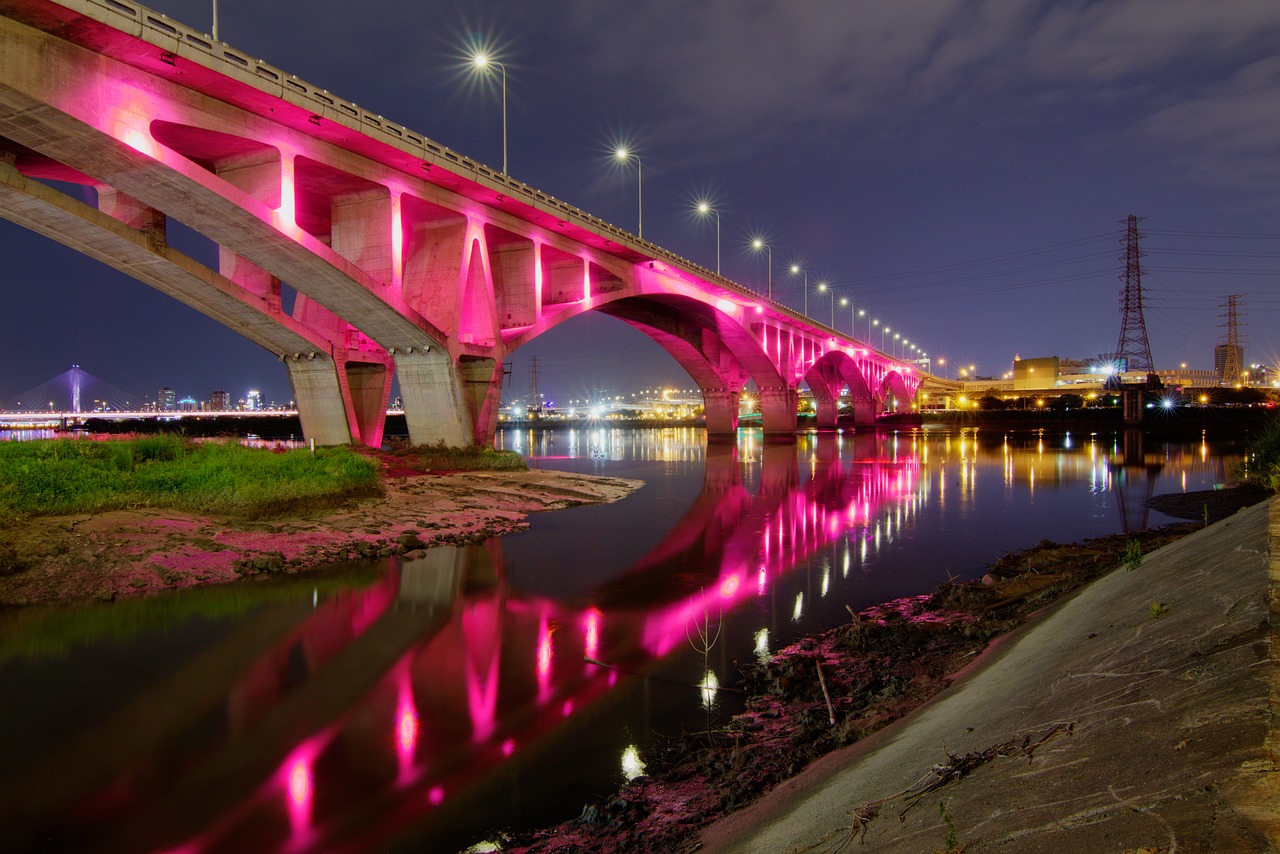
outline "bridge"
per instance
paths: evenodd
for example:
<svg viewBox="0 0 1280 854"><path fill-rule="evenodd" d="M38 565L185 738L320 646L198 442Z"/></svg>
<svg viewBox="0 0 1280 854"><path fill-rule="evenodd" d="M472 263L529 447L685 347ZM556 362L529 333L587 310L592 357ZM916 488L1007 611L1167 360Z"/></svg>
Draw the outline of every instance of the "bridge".
<svg viewBox="0 0 1280 854"><path fill-rule="evenodd" d="M709 434L735 432L741 393L754 384L766 434L795 433L798 390L806 383L816 399L818 426L835 425L838 399L846 392L858 425L910 404L922 378L914 367L389 120L129 0L0 0L0 216L67 245L186 303L276 354L288 371L304 435L319 443L380 445L393 372L400 386L410 437L415 444L490 443L496 427L503 362L516 348L587 311L605 312L645 333L682 365L702 390ZM216 270L172 249L165 236L169 217L211 239L219 248ZM83 185L96 191L96 207L60 191L46 181Z"/></svg>

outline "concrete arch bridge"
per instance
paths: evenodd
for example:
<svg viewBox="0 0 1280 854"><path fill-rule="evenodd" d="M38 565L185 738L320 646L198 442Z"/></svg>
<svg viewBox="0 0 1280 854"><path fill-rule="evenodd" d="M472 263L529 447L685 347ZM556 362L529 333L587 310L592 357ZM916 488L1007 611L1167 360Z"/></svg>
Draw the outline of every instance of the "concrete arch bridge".
<svg viewBox="0 0 1280 854"><path fill-rule="evenodd" d="M277 354L288 370L305 435L321 443L380 444L393 371L398 381L414 443L487 444L495 432L503 361L518 347L589 310L611 314L645 333L675 358L702 388L710 433L735 431L740 393L751 383L758 389L765 433L794 432L798 389L806 383L816 398L819 425L834 425L838 396L847 391L860 425L912 401L921 378L915 368L341 98L128 0L0 0L0 216L55 239L175 297ZM165 235L170 217L212 240L219 248L216 270L172 249ZM50 179L94 188L97 205L87 204L44 183Z"/></svg>

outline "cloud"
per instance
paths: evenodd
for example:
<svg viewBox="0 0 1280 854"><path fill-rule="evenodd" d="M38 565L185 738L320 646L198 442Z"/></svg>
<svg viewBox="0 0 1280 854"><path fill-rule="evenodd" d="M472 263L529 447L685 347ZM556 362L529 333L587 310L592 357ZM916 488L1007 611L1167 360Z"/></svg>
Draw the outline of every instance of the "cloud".
<svg viewBox="0 0 1280 854"><path fill-rule="evenodd" d="M924 121L972 117L975 122L1017 121L1026 109L1074 110L1084 116L1097 109L1126 105L1124 121L1155 131L1162 123L1154 118L1180 99L1224 98L1240 108L1265 100L1244 75L1230 75L1239 63L1265 60L1280 42L1280 4L1250 0L1108 0L1104 2L905 0L890 3L823 0L790 3L664 0L623 5L595 0L577 0L564 20L583 47L587 68L631 106L655 135L710 147L708 158L755 151L794 139L797 130L886 142L907 137ZM1205 79L1221 79L1211 94L1203 90ZM1202 145L1208 140L1187 137L1184 143ZM1204 111L1208 102L1185 109Z"/></svg>

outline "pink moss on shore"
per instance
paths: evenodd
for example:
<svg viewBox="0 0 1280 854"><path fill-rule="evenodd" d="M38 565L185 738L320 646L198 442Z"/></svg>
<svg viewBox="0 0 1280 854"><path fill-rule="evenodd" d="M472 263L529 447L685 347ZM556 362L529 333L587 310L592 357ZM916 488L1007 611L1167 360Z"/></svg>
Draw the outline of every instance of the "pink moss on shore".
<svg viewBox="0 0 1280 854"><path fill-rule="evenodd" d="M344 560L386 557L440 544L478 541L524 528L529 513L621 499L642 484L636 481L543 471L483 472L385 478L384 495L306 513L267 519L243 520L202 516L163 509L116 510L100 514L29 519L14 528L0 531L0 605L18 605L51 600L86 598L113 599L117 596L233 580L263 573L296 573Z"/></svg>

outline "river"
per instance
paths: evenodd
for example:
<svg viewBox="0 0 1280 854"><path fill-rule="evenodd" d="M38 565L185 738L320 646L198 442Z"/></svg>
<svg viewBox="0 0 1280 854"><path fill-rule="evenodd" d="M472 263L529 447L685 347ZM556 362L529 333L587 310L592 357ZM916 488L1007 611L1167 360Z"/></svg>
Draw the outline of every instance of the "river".
<svg viewBox="0 0 1280 854"><path fill-rule="evenodd" d="M973 578L998 557L1048 539L1066 542L1173 521L1143 506L1150 495L1214 488L1242 457L1238 442L1169 442L1131 434L916 430L886 433L805 434L794 444L766 444L757 431L742 430L736 445L708 445L701 429L600 429L503 432L497 445L520 451L533 466L644 480L646 485L624 501L539 515L527 531L463 548L434 548L421 560L348 565L292 578L197 589L126 601L23 608L0 613L0 844L10 850L203 851L457 851L509 829L559 822L640 772L659 738L724 722L736 709L734 662L765 656L803 635L848 620L847 609L932 590L943 580Z"/></svg>

